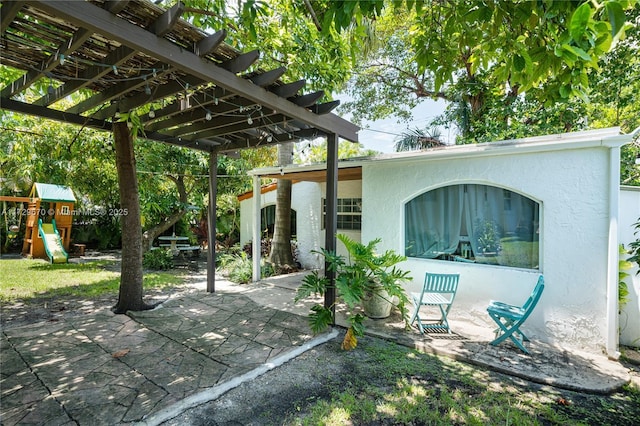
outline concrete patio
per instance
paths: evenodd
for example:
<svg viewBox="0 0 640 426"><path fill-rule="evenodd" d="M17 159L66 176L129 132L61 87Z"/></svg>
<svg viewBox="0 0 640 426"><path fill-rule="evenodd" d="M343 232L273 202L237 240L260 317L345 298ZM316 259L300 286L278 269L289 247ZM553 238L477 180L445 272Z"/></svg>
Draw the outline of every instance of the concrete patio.
<svg viewBox="0 0 640 426"><path fill-rule="evenodd" d="M218 278L215 294L206 293L204 277L196 274L190 278L191 290L170 299L154 310L126 315L115 315L105 308L99 312L2 330L0 345L2 355L0 420L3 425L24 424L73 424L88 425L128 423L157 424L174 416L182 410L213 399L235 386L278 366L315 345L329 341L340 342L341 327L319 336L311 336L306 317L311 302L293 304L293 294L303 274L275 277L256 284L237 285ZM572 352L536 342L530 344L531 355L525 355L508 343L495 348L487 343L492 339L490 330L478 329L451 320L454 335L442 334L421 335L416 329L406 330L397 314L386 320L366 320L367 332L425 352L443 355L526 379L568 389L599 393L612 392L631 380L630 371L618 362L588 354Z"/></svg>

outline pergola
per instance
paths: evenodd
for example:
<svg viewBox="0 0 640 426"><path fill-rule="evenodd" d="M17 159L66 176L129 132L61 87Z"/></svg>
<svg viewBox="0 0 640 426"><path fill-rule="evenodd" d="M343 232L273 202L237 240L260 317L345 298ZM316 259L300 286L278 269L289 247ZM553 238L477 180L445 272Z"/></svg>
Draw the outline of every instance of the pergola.
<svg viewBox="0 0 640 426"><path fill-rule="evenodd" d="M210 35L180 18L186 7L181 2L166 10L146 0L130 0L50 1L2 1L1 24L2 64L25 72L22 76L0 90L0 104L3 109L102 130L111 130L117 116L132 110L143 111L140 117L146 139L209 152L209 210L208 291L215 291L216 170L218 154L324 135L328 143L327 180L327 219L326 248L335 250L337 180L337 143L339 138L358 142L358 127L332 113L338 102L318 103L324 92L301 93L305 85L304 79L286 83L280 78L287 72L285 67L263 70L256 63L261 53L256 50L243 53L224 43L226 32L223 28ZM47 93L36 100L29 100L29 89L35 85L48 88ZM75 93L80 101L68 107L68 96Z"/></svg>

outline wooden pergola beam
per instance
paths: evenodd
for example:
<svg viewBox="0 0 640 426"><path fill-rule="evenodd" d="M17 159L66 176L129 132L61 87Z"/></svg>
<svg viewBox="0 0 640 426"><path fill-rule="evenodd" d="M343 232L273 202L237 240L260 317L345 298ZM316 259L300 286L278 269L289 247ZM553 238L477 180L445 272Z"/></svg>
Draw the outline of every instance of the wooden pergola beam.
<svg viewBox="0 0 640 426"><path fill-rule="evenodd" d="M18 101L8 98L0 98L0 103L4 109L26 114L82 126L99 130L107 131L111 131L112 127L112 123L108 121L96 119L66 112L52 109L43 106L39 106ZM179 146L186 146L206 151L210 151L220 145L218 142L198 139L188 139L176 138L156 132L145 132L145 139L153 140Z"/></svg>
<svg viewBox="0 0 640 426"><path fill-rule="evenodd" d="M306 83L306 79L302 79L297 81L279 86L271 89L272 92L281 97L288 98L295 96L299 91Z"/></svg>
<svg viewBox="0 0 640 426"><path fill-rule="evenodd" d="M319 91L292 98L291 101L297 105L304 107L309 107L315 104L318 100L324 96L324 91Z"/></svg>
<svg viewBox="0 0 640 426"><path fill-rule="evenodd" d="M105 65L96 65L92 66L86 70L80 75L78 80L70 81L55 89L53 93L48 93L32 103L36 105L44 106L49 105L82 88L87 86L92 82L97 80L113 71L112 67L117 66L125 62L136 54L135 51L125 46L120 46L104 58ZM78 106L70 108L69 112L78 113L83 112L101 103L98 98L92 102L90 97L81 104L88 106L85 110Z"/></svg>
<svg viewBox="0 0 640 426"><path fill-rule="evenodd" d="M4 34L6 30L11 23L17 15L20 10L26 3L25 1L16 1L8 2L4 1L0 10L0 16L1 14L0 23L0 34Z"/></svg>
<svg viewBox="0 0 640 426"><path fill-rule="evenodd" d="M180 1L165 12L149 26L149 30L155 34L159 37L163 37L167 34L174 28L185 9L185 5Z"/></svg>
<svg viewBox="0 0 640 426"><path fill-rule="evenodd" d="M195 44L194 51L195 54L201 57L204 57L212 52L223 42L227 35L227 31L223 29L218 31L210 36L204 38Z"/></svg>
<svg viewBox="0 0 640 426"><path fill-rule="evenodd" d="M257 61L260 55L260 50L255 50L242 54L219 65L221 67L235 74L246 71L253 63Z"/></svg>
<svg viewBox="0 0 640 426"><path fill-rule="evenodd" d="M253 119L253 124L249 125L247 123L247 119L238 120L236 117L235 121L216 128L209 127L193 135L183 136L183 138L192 139L200 139L212 137L220 137L241 131L257 129L281 123L285 121L287 117L281 114L270 115L266 115Z"/></svg>
<svg viewBox="0 0 640 426"><path fill-rule="evenodd" d="M317 115L255 85L218 66L204 61L197 55L184 49L177 45L114 15L88 2L60 1L50 2L42 0L33 0L38 8L52 15L68 20L79 27L83 27L107 37L157 59L205 81L210 81L221 87L273 110L280 111L301 121L308 125L330 132L334 132L345 139L352 141L358 141L358 127L351 123L334 115Z"/></svg>
<svg viewBox="0 0 640 426"><path fill-rule="evenodd" d="M319 115L327 114L337 107L338 107L340 103L339 99L334 101L327 102L325 103L312 105L309 109L313 112Z"/></svg>
<svg viewBox="0 0 640 426"><path fill-rule="evenodd" d="M87 40L91 37L92 33L85 29L79 29L68 39L60 45L57 51L57 55L52 55L45 61L41 62L40 66L38 66L38 70L31 70L4 88L0 93L0 97L10 97L25 89L47 73L55 68L59 65L58 55L68 55L76 50Z"/></svg>
<svg viewBox="0 0 640 426"><path fill-rule="evenodd" d="M264 87L268 86L272 84L280 78L286 71L286 67L281 67L259 74L258 74L248 78L251 81L258 86Z"/></svg>
<svg viewBox="0 0 640 426"><path fill-rule="evenodd" d="M96 112L91 116L97 118L106 118L113 117L117 111L125 112L155 100L161 99L172 96L185 90L183 84L174 81L155 87L150 95L142 94L124 98L106 108ZM204 83L202 80L189 76L184 78L183 83L187 84L191 87L196 87ZM158 72L158 77L172 72L168 68L166 71ZM125 91L117 96L125 95ZM142 87L137 85L136 88Z"/></svg>

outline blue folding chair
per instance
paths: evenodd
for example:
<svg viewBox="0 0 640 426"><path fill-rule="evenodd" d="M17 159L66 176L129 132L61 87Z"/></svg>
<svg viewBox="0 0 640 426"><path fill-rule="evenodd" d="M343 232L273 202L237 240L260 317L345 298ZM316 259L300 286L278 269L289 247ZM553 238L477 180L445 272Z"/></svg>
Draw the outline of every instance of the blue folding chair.
<svg viewBox="0 0 640 426"><path fill-rule="evenodd" d="M490 343L495 346L509 338L512 340L515 345L525 353L529 354L528 350L524 347L524 341L529 341L528 337L519 329L521 327L532 312L537 304L541 296L544 289L544 277L540 275L537 283L527 301L521 306L512 305L501 302L491 301L487 310L492 319L497 323L499 328L496 331L496 339Z"/></svg>
<svg viewBox="0 0 640 426"><path fill-rule="evenodd" d="M440 331L444 330L451 334L451 332L447 317L455 297L457 291L459 280L459 274L438 274L426 272L422 291L419 293L411 293L412 300L415 307L414 313L411 320L412 325L417 319L419 331L423 334L425 329L429 330ZM420 308L423 306L436 306L440 309L441 317L433 324L423 324L423 320L420 316Z"/></svg>

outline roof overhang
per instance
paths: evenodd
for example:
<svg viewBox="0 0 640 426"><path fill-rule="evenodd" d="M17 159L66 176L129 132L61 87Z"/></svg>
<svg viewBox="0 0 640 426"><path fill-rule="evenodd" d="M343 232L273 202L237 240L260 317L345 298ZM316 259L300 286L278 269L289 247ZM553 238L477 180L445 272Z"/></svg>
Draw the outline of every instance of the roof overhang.
<svg viewBox="0 0 640 426"><path fill-rule="evenodd" d="M431 148L419 151L412 151L382 154L376 156L356 159L343 160L338 163L338 170L339 180L362 180L362 166L388 162L436 161L460 158L472 158L567 150L595 147L619 147L629 143L640 134L640 128L630 134L620 134L620 127L608 128L509 140L467 145L454 145ZM325 164L315 164L311 165L294 165L283 168L274 167L250 170L250 175L256 175L265 178L284 179L321 182L326 180Z"/></svg>
<svg viewBox="0 0 640 426"><path fill-rule="evenodd" d="M257 176L261 178L284 179L298 181L326 182L327 178L326 163L300 166L275 167L256 169L249 172L250 175ZM362 160L356 162L352 161L340 161L338 164L338 181L362 180Z"/></svg>

